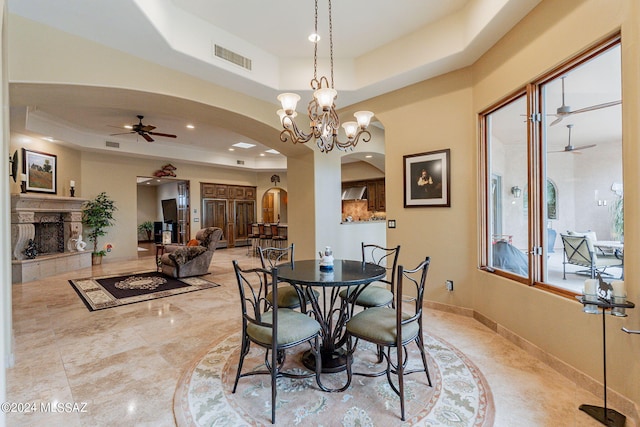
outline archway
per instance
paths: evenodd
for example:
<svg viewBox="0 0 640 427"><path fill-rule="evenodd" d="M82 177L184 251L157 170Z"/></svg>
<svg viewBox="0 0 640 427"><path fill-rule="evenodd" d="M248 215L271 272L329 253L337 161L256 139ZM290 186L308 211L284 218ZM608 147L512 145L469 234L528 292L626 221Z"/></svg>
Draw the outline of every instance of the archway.
<svg viewBox="0 0 640 427"><path fill-rule="evenodd" d="M278 187L272 187L263 194L262 201L262 221L265 223L287 223L287 217L288 195L286 190Z"/></svg>

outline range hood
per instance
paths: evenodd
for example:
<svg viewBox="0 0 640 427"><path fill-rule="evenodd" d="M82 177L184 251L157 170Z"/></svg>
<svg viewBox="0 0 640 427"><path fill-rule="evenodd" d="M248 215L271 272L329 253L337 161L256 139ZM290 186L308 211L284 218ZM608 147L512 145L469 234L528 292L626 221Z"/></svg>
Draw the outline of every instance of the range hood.
<svg viewBox="0 0 640 427"><path fill-rule="evenodd" d="M364 194L366 190L366 186L360 186L358 187L353 187L347 188L343 191L341 199L344 200L359 200L363 199Z"/></svg>

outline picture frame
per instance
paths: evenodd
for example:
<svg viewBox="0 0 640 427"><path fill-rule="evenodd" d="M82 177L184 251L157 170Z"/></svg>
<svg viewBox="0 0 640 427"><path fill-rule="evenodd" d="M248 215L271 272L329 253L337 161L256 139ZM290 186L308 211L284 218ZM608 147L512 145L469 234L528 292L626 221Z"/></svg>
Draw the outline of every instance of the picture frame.
<svg viewBox="0 0 640 427"><path fill-rule="evenodd" d="M37 192L55 194L57 193L57 155L22 148L23 160L23 170L26 177L26 192Z"/></svg>
<svg viewBox="0 0 640 427"><path fill-rule="evenodd" d="M450 149L445 149L429 152L407 155L403 156L404 208L416 207L451 207L450 194L451 183L450 164Z"/></svg>

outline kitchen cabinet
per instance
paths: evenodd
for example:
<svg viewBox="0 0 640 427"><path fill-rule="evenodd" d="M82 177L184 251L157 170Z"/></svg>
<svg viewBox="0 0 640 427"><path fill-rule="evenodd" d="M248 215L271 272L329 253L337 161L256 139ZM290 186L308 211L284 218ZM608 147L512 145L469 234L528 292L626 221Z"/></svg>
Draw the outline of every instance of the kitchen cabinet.
<svg viewBox="0 0 640 427"><path fill-rule="evenodd" d="M386 207L385 181L383 177L379 179L376 179L364 181L358 181L342 182L342 189L343 191L348 188L357 187L366 187L366 192L364 197L367 201L367 209L372 212L375 211L385 211Z"/></svg>

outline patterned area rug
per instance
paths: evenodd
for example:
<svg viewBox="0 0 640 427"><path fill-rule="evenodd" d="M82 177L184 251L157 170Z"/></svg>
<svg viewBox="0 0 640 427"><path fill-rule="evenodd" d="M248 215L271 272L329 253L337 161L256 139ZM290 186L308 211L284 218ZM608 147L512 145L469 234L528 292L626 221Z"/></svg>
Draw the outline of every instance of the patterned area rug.
<svg viewBox="0 0 640 427"><path fill-rule="evenodd" d="M160 298L216 287L220 285L198 277L175 279L155 271L149 272L136 272L123 275L94 277L70 280L69 281L90 311L98 310Z"/></svg>
<svg viewBox="0 0 640 427"><path fill-rule="evenodd" d="M494 407L491 392L485 379L476 366L458 350L440 338L425 335L429 368L433 386L429 387L425 373L413 373L405 377L406 423L400 420L399 398L389 386L385 376L374 378L354 376L350 388L343 393L328 393L318 390L314 377L302 380L283 378L278 380L277 408L276 419L278 425L353 426L377 426L400 425L465 427L470 426L492 426L494 418ZM265 374L241 378L236 393L232 394L240 347L240 335L235 334L221 340L191 366L178 383L174 401L174 412L178 426L248 426L270 425L271 408L270 379ZM373 372L383 369L375 361L375 346L359 342L353 372ZM243 373L251 369L264 368L264 350L253 345L244 363ZM309 346L300 345L287 353L285 369L306 370L300 362L301 355ZM323 384L337 387L346 380L346 372L334 374L323 374ZM419 353L413 343L410 348L410 368L421 366Z"/></svg>

